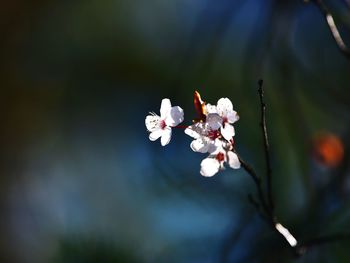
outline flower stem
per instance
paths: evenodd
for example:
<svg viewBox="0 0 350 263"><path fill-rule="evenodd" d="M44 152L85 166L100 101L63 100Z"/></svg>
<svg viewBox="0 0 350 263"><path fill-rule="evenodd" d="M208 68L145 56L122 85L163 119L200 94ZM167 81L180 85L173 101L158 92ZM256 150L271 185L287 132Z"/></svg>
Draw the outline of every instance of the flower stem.
<svg viewBox="0 0 350 263"><path fill-rule="evenodd" d="M265 161L266 165L267 187L267 192L269 204L270 210L271 208L271 213L272 213L274 209L274 205L272 193L272 171L270 157L269 150L269 146L267 130L266 121L266 105L264 99L263 81L261 78L258 83L259 87L258 89L260 101L261 109L261 120L260 124L262 131L264 141L264 145Z"/></svg>

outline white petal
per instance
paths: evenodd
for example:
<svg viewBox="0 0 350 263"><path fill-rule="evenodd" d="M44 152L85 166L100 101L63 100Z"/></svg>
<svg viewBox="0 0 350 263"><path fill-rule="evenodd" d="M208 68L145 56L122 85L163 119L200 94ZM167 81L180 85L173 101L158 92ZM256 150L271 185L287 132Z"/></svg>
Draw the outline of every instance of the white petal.
<svg viewBox="0 0 350 263"><path fill-rule="evenodd" d="M211 158L209 157L202 160L201 165L201 169L200 171L201 175L205 176L206 177L210 177L214 175L218 172L220 168L220 164L219 161L214 158Z"/></svg>
<svg viewBox="0 0 350 263"><path fill-rule="evenodd" d="M160 111L160 115L162 119L165 119L168 113L170 112L171 108L171 103L169 99L165 98L164 98L161 103Z"/></svg>
<svg viewBox="0 0 350 263"><path fill-rule="evenodd" d="M148 115L145 120L145 123L147 130L151 132L157 129L158 128L159 128L160 117L157 115Z"/></svg>
<svg viewBox="0 0 350 263"><path fill-rule="evenodd" d="M229 123L233 123L239 120L239 116L236 111L230 111L232 112L228 112L227 117L227 119Z"/></svg>
<svg viewBox="0 0 350 263"><path fill-rule="evenodd" d="M205 105L205 108L206 114L215 113L217 113L217 109L215 105L212 105L208 103L208 104Z"/></svg>
<svg viewBox="0 0 350 263"><path fill-rule="evenodd" d="M163 130L159 128L160 129L157 129L150 133L149 138L151 141L155 141L156 140L160 137L162 136L163 132Z"/></svg>
<svg viewBox="0 0 350 263"><path fill-rule="evenodd" d="M214 155L218 154L220 152L224 152L223 145L223 141L219 139L216 139L210 146L208 152Z"/></svg>
<svg viewBox="0 0 350 263"><path fill-rule="evenodd" d="M186 134L195 139L198 139L200 136L200 134L193 129L193 125L185 129L184 133L185 131L185 135Z"/></svg>
<svg viewBox="0 0 350 263"><path fill-rule="evenodd" d="M222 117L226 117L228 112L234 111L233 110L233 106L231 100L227 98L222 98L218 100L217 105L217 110L218 114Z"/></svg>
<svg viewBox="0 0 350 263"><path fill-rule="evenodd" d="M206 141L201 138L199 138L197 139L193 141L192 141L190 146L193 151L196 152L204 153L208 152L209 146L209 145Z"/></svg>
<svg viewBox="0 0 350 263"><path fill-rule="evenodd" d="M214 130L218 130L222 125L222 121L223 121L221 117L217 114L215 113L211 113L210 115L209 113L206 119L206 121L208 125L210 128L210 129Z"/></svg>
<svg viewBox="0 0 350 263"><path fill-rule="evenodd" d="M161 145L164 146L168 144L170 142L172 131L170 127L167 127L163 130L161 131L163 131L161 139Z"/></svg>
<svg viewBox="0 0 350 263"><path fill-rule="evenodd" d="M231 168L236 169L240 168L241 165L237 155L233 152L232 151L228 151L227 154L228 163Z"/></svg>
<svg viewBox="0 0 350 263"><path fill-rule="evenodd" d="M208 145L208 149L207 152L211 154L217 151L218 147L213 143L209 143Z"/></svg>
<svg viewBox="0 0 350 263"><path fill-rule="evenodd" d="M228 141L230 141L235 134L235 131L233 126L228 123L224 123L226 124L222 127L221 128L221 133L224 138Z"/></svg>
<svg viewBox="0 0 350 263"><path fill-rule="evenodd" d="M182 108L178 106L174 106L176 107L172 107L168 113L165 118L165 121L168 126L174 127L176 126L184 120L184 112Z"/></svg>

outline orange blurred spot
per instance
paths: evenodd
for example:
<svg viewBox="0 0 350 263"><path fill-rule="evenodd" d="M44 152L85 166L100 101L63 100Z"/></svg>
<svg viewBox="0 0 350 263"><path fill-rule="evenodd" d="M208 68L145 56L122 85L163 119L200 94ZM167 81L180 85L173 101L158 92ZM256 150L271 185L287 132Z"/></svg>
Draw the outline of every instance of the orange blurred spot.
<svg viewBox="0 0 350 263"><path fill-rule="evenodd" d="M333 134L329 133L320 133L314 137L314 144L313 142L314 153L317 160L324 165L331 167L335 167L339 165L343 159L344 155L344 149L343 144L339 138L339 137Z"/></svg>
<svg viewBox="0 0 350 263"><path fill-rule="evenodd" d="M198 121L205 121L206 117L205 104L205 102L203 102L200 95L198 91L195 91L194 94L194 103L195 109L199 117L197 120Z"/></svg>

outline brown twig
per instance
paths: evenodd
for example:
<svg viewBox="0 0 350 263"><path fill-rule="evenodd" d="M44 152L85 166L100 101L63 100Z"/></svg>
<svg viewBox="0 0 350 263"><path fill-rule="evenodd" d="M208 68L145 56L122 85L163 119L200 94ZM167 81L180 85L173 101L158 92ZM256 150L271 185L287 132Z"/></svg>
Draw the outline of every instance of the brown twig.
<svg viewBox="0 0 350 263"><path fill-rule="evenodd" d="M237 154L238 157L242 167L251 177L254 181L256 186L257 191L259 200L262 207L266 214L266 216L270 217L270 210L266 201L264 195L261 182L261 178L257 175L254 169L248 164ZM258 212L260 210L259 208Z"/></svg>
<svg viewBox="0 0 350 263"><path fill-rule="evenodd" d="M349 61L350 59L350 51L349 49L343 40L335 23L332 15L329 11L327 7L323 2L322 0L309 0L312 2L316 5L323 15L327 23L329 29L339 49L345 56Z"/></svg>
<svg viewBox="0 0 350 263"><path fill-rule="evenodd" d="M350 233L329 235L330 236L323 236L315 238L310 239L306 241L300 242L290 233L288 229L283 226L277 219L273 212L268 206L265 199L261 185L261 181L260 177L256 174L255 170L248 164L237 154L243 168L251 177L254 181L257 188L260 203L255 200L251 195L249 198L250 202L254 205L259 213L268 223L276 233L280 234L286 242L296 256L301 256L305 254L308 250L316 246L328 243L341 241L346 240L350 240ZM265 216L260 209L260 205L261 203Z"/></svg>
<svg viewBox="0 0 350 263"><path fill-rule="evenodd" d="M261 109L261 122L260 124L262 129L264 140L265 159L266 163L267 175L267 197L268 201L266 201L264 193L262 187L262 183L261 179L257 174L253 168L248 164L237 154L240 162L244 170L251 176L255 183L258 194L258 197L264 213L265 213L265 216L260 209L259 203L251 195L250 201L256 208L260 215L267 221L274 231L280 234L289 245L291 248L295 248L297 244L297 241L287 228L278 222L276 217L274 214L274 205L272 193L271 181L271 174L272 172L270 160L268 138L266 124L266 106L263 97L263 80L259 80L259 88L258 90L260 99Z"/></svg>
<svg viewBox="0 0 350 263"><path fill-rule="evenodd" d="M260 124L262 129L264 140L265 159L266 163L267 175L267 197L268 201L266 201L264 193L262 187L262 183L261 179L257 174L253 168L248 164L237 154L242 167L251 177L254 180L258 194L259 202L258 202L250 195L249 201L254 205L261 216L265 219L275 232L280 234L289 245L293 249L295 249L298 243L295 237L290 233L288 229L278 222L276 217L274 214L274 205L272 193L271 181L271 176L272 172L270 160L268 138L266 124L266 106L263 97L263 80L259 80L259 88L258 90L260 98L261 110L261 122ZM260 210L260 204L261 204L263 211Z"/></svg>
<svg viewBox="0 0 350 263"><path fill-rule="evenodd" d="M240 155L236 153L243 169L250 175L254 182L257 190L258 197L258 201L251 195L248 196L249 200L256 209L263 219L265 219L274 231L279 234L288 245L296 256L302 256L310 249L316 246L332 242L335 242L345 240L350 240L350 233L329 235L330 236L324 236L313 238L303 242L298 241L290 232L288 229L278 222L276 215L275 217L273 206L274 206L271 183L271 176L272 172L270 160L268 138L266 124L266 106L264 100L263 81L259 80L259 92L261 108L261 122L260 124L263 132L264 142L265 157L267 172L267 177L268 183L267 188L267 192L268 203L266 200L262 186L262 182L261 178L249 164L244 161Z"/></svg>
<svg viewBox="0 0 350 263"><path fill-rule="evenodd" d="M266 105L264 101L264 99L263 80L261 78L258 83L259 87L258 89L260 101L261 109L261 120L260 125L262 130L264 142L264 146L265 160L266 165L267 187L267 192L269 204L270 210L271 208L271 213L272 213L274 209L274 205L272 193L272 171L270 157L269 148L269 144L267 131L266 120Z"/></svg>
<svg viewBox="0 0 350 263"><path fill-rule="evenodd" d="M265 217L262 211L261 210L260 203L256 200L255 199L253 196L254 195L248 194L248 201L253 205L260 215L261 216L264 218Z"/></svg>
<svg viewBox="0 0 350 263"><path fill-rule="evenodd" d="M292 249L296 247L297 241L291 233L283 225L278 222L276 217L270 207L267 203L265 198L261 184L261 179L256 173L254 169L249 165L237 154L243 168L251 177L254 181L257 189L259 201L262 206L264 214L261 212L260 207L258 202L253 199L250 200L253 204L258 210L259 214L265 219L275 232L279 233L289 245Z"/></svg>

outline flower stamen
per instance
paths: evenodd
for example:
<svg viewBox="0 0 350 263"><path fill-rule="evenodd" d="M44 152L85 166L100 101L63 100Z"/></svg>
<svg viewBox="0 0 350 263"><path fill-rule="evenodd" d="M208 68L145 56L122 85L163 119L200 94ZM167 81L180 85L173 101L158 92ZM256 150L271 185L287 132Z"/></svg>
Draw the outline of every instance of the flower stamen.
<svg viewBox="0 0 350 263"><path fill-rule="evenodd" d="M224 153L220 152L215 156L216 160L220 161L218 162L223 162L225 160L225 156Z"/></svg>
<svg viewBox="0 0 350 263"><path fill-rule="evenodd" d="M163 131L165 129L167 125L166 124L165 120L161 120L159 126L160 124L160 127Z"/></svg>
<svg viewBox="0 0 350 263"><path fill-rule="evenodd" d="M208 137L212 140L214 140L220 137L221 134L220 133L218 130L210 130L208 133Z"/></svg>

